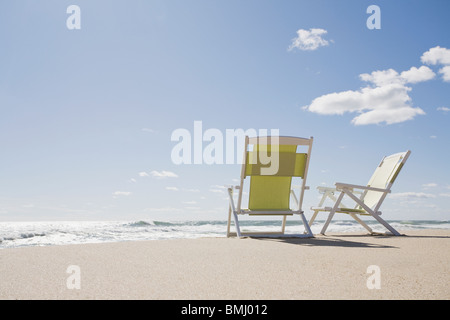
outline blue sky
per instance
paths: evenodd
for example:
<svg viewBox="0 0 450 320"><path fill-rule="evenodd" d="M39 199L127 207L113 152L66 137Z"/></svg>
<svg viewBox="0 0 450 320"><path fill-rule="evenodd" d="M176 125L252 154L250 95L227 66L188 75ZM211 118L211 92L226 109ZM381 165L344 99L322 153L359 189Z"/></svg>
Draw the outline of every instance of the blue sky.
<svg viewBox="0 0 450 320"><path fill-rule="evenodd" d="M278 129L280 134L315 138L308 179L311 190L306 193L305 210L318 202L315 186L346 182L365 185L382 156L410 149L412 154L384 205L385 219L450 219L450 174L448 169L450 130L450 66L449 1L275 1L271 0L95 1L22 1L3 1L0 5L0 221L33 220L135 220L226 219L228 203L223 185L235 184L240 172L240 165L174 165L170 153L176 143L169 140L173 131L180 128L193 131L194 121L202 121L203 129ZM381 10L381 30L369 30L366 25L368 5L377 4ZM66 26L69 5L78 5L81 10L81 30L69 30ZM294 43L314 44L318 47L294 47ZM376 101L370 110L366 101Z"/></svg>

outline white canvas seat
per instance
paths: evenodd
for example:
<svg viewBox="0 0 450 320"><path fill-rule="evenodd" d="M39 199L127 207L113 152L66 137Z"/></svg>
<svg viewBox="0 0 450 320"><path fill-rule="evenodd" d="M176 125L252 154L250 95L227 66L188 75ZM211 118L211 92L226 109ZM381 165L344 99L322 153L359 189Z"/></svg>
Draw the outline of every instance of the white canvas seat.
<svg viewBox="0 0 450 320"><path fill-rule="evenodd" d="M313 138L281 137L245 137L244 161L243 161L239 186L228 186L229 206L227 236L254 236L263 237L286 236L309 237L313 236L303 212L302 207L304 192L307 188L306 180L311 152ZM269 232L243 232L239 223L239 215L258 216L279 216L283 218L281 227L281 231ZM286 216L299 215L306 231L295 234L285 234ZM248 209L241 208L243 196L244 181L249 180ZM297 197L291 186L293 178L300 178L302 182ZM231 232L232 216L236 232ZM290 209L291 199L295 204L295 209ZM237 202L235 204L234 193L237 189ZM307 150L304 152L297 152L302 148Z"/></svg>
<svg viewBox="0 0 450 320"><path fill-rule="evenodd" d="M309 223L310 227L315 220L319 212L329 212L328 217L320 233L324 235L335 213L344 213L349 215L358 222L371 233L373 233L372 229L357 216L364 215L373 217L394 235L398 236L401 234L380 217L381 213L379 210L387 194L391 192L391 188L400 171L411 153L410 150L402 153L397 153L383 158L366 186L343 183L336 183L334 188L318 187L319 191L323 195L317 207L311 207L314 213ZM352 208L344 205L342 201L345 195L357 204ZM324 207L323 205L326 199L332 200L335 204L331 207Z"/></svg>

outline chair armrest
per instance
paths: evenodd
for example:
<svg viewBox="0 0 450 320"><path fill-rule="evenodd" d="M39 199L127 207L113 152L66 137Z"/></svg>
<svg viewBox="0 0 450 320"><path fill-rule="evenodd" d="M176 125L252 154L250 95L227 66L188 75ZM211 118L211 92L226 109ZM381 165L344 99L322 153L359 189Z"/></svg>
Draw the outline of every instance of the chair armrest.
<svg viewBox="0 0 450 320"><path fill-rule="evenodd" d="M356 185L352 184L340 183L336 183L335 185L337 190L348 189L358 189L374 191L380 192L384 192L391 193L391 190L379 188L373 188L375 187Z"/></svg>
<svg viewBox="0 0 450 320"><path fill-rule="evenodd" d="M329 193L330 193L334 195L335 192L338 191L336 187L329 187L319 186L315 188L317 188L320 194ZM364 192L358 191L353 191L354 194L361 194Z"/></svg>
<svg viewBox="0 0 450 320"><path fill-rule="evenodd" d="M335 192L336 190L336 188L334 187L330 187L318 186L317 188L319 191L319 193L325 193L327 191L331 192Z"/></svg>
<svg viewBox="0 0 450 320"><path fill-rule="evenodd" d="M296 189L300 189L303 187L298 185L293 185L291 188L291 190ZM310 190L310 187L309 186L305 186L304 189L305 190Z"/></svg>

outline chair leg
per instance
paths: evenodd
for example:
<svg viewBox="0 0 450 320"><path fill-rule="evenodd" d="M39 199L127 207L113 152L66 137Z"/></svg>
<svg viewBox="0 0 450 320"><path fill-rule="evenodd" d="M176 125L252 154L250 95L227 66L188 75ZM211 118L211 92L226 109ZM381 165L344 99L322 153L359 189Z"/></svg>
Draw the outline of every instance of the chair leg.
<svg viewBox="0 0 450 320"><path fill-rule="evenodd" d="M239 239L242 235L240 231L240 229L238 217L236 212L236 208L234 204L233 195L233 188L228 188L229 202L230 200L229 207L229 212L228 227L227 234L229 234L229 230L231 222L231 213L233 213L234 221L236 230L236 234Z"/></svg>
<svg viewBox="0 0 450 320"><path fill-rule="evenodd" d="M319 212L318 210L314 210L314 212L309 222L309 226L311 227L315 220Z"/></svg>
<svg viewBox="0 0 450 320"><path fill-rule="evenodd" d="M368 230L369 233L373 233L373 230L363 221L357 216L354 214L350 214L350 216L363 226L366 230Z"/></svg>
<svg viewBox="0 0 450 320"><path fill-rule="evenodd" d="M384 220L378 215L371 212L369 212L374 218L386 228L394 235L397 236L401 236L401 234L397 231Z"/></svg>
<svg viewBox="0 0 450 320"><path fill-rule="evenodd" d="M283 235L285 232L286 223L287 217L285 216L287 215L283 216L282 225L282 229L281 231Z"/></svg>
<svg viewBox="0 0 450 320"><path fill-rule="evenodd" d="M332 219L335 213L334 212L330 212L326 221L321 231L319 232L323 235L325 235L326 230L328 227L328 226Z"/></svg>
<svg viewBox="0 0 450 320"><path fill-rule="evenodd" d="M322 229L320 233L324 236L325 232L335 213L339 207L339 205L341 202L344 196L344 192L341 192L335 203L335 204L330 212L330 213L325 224Z"/></svg>
<svg viewBox="0 0 450 320"><path fill-rule="evenodd" d="M372 210L363 203L362 204L361 200L354 196L351 192L347 192L348 196L349 196L356 202L363 207L364 211L365 210L374 218L381 224L386 228L393 234L396 236L400 236L401 234L392 227L376 213L377 208L375 211ZM344 188L344 190L343 193L345 190Z"/></svg>
<svg viewBox="0 0 450 320"><path fill-rule="evenodd" d="M302 221L304 225L306 232L304 233L312 237L314 236L311 230L307 220L306 219L305 215L303 213L299 214L301 215Z"/></svg>
<svg viewBox="0 0 450 320"><path fill-rule="evenodd" d="M329 198L335 203L337 199L331 191L326 190L326 191L323 192L323 195L317 206L319 207L323 207L322 206L328 197ZM309 222L309 226L311 227L315 220L319 212L319 210L314 210L313 216L311 218Z"/></svg>
<svg viewBox="0 0 450 320"><path fill-rule="evenodd" d="M231 217L232 209L230 205L229 207L228 216L227 231L227 237L230 237L231 220Z"/></svg>
<svg viewBox="0 0 450 320"><path fill-rule="evenodd" d="M243 237L242 236L240 229L238 218L237 214L234 212L233 211L235 225L237 237L239 238Z"/></svg>

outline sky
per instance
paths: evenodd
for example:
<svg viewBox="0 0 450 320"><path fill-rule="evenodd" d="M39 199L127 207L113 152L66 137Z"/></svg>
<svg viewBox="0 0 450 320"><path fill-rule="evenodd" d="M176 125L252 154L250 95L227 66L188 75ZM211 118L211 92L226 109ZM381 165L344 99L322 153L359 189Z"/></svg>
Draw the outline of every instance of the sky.
<svg viewBox="0 0 450 320"><path fill-rule="evenodd" d="M0 221L77 220L227 220L228 202L225 185L238 184L240 164L176 164L171 154L177 143L170 138L179 128L190 132L194 141L195 123L201 123L203 132L212 129L225 134L226 130L278 130L280 135L314 138L304 208L307 218L311 215L309 208L320 201L316 186L333 186L336 181L365 185L383 156L408 150L412 153L381 209L386 220L450 220L449 126L450 122L450 2L445 0L416 1L352 0L339 1L263 0L143 0L49 1L16 0L0 2ZM367 10L375 4L379 11ZM69 10L73 4L80 10Z"/></svg>

